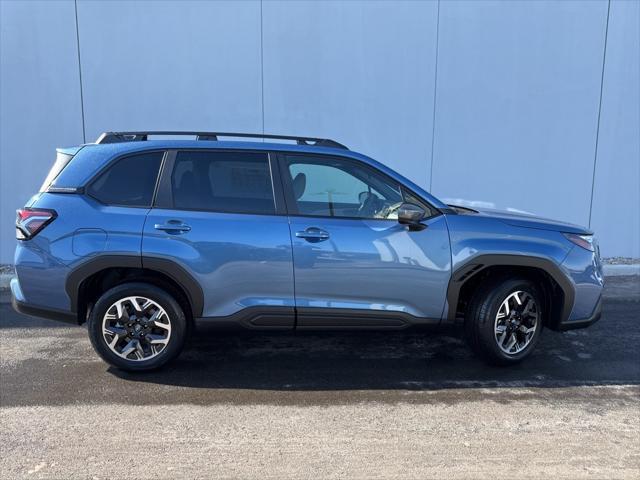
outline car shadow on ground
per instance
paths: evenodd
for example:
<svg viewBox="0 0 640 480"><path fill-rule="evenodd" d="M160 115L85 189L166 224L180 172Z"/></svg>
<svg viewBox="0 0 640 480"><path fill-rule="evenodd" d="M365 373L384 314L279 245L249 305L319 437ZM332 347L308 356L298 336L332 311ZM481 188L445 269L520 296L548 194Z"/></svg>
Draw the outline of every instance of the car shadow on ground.
<svg viewBox="0 0 640 480"><path fill-rule="evenodd" d="M110 368L109 372L123 380L195 388L313 391L328 390L380 390L401 389L416 390L458 388L525 387L561 387L587 385L640 384L640 353L637 348L640 332L638 323L629 312L630 304L606 303L604 321L587 329L561 333L545 330L535 351L524 363L509 367L488 366L470 352L461 336L428 332L310 332L298 333L220 332L200 327L191 343L175 362L159 371L133 374Z"/></svg>

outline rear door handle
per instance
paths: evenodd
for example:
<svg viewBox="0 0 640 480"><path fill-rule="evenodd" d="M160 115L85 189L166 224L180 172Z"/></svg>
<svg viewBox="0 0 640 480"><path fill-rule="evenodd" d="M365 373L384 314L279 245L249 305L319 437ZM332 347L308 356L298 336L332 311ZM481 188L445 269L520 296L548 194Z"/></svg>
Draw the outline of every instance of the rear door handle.
<svg viewBox="0 0 640 480"><path fill-rule="evenodd" d="M318 242L326 240L330 237L329 233L319 228L315 227L310 227L302 231L295 232L296 237L304 239L310 242Z"/></svg>
<svg viewBox="0 0 640 480"><path fill-rule="evenodd" d="M155 224L154 227L157 231L158 230L166 231L170 233L185 233L190 231L191 227L178 220L170 220L163 224Z"/></svg>

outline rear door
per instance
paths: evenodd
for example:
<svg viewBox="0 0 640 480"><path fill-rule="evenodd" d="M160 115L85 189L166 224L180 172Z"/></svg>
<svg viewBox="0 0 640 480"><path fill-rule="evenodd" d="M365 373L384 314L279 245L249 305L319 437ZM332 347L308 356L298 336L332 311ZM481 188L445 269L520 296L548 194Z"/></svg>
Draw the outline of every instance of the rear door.
<svg viewBox="0 0 640 480"><path fill-rule="evenodd" d="M299 327L402 327L409 323L439 323L442 314L450 272L450 252L448 232L443 215L390 178L362 162L342 157L282 154L280 163L290 217L294 259L296 301ZM397 208L404 202L419 204L427 213L423 230L411 230L397 221Z"/></svg>
<svg viewBox="0 0 640 480"><path fill-rule="evenodd" d="M193 278L203 292L202 312L196 312L196 316L218 321L245 322L247 326L292 328L294 324L293 270L290 232L275 163L266 152L245 151L199 150L170 151L166 158L154 205L145 222L143 242L143 265L149 266L161 259L174 262Z"/></svg>

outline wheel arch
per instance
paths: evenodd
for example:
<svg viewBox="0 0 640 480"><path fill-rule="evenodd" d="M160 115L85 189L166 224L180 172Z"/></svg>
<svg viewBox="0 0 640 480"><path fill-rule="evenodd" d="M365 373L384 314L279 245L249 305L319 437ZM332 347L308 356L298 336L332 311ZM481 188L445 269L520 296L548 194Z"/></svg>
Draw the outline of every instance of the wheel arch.
<svg viewBox="0 0 640 480"><path fill-rule="evenodd" d="M547 258L530 256L506 254L488 254L478 256L470 259L454 271L451 277L447 291L448 314L444 321L448 323L455 323L459 312L463 311L471 293L481 281L495 275L521 275L537 281L544 290L546 306L549 315L546 326L552 329L558 329L560 324L568 318L574 303L575 290L571 282L556 263Z"/></svg>
<svg viewBox="0 0 640 480"><path fill-rule="evenodd" d="M174 261L162 258L133 256L129 255L102 255L93 258L74 268L67 276L65 284L65 289L70 301L70 310L78 317L78 323L83 323L90 307L95 298L95 292L129 281L141 281L153 284L168 291L178 297L184 307L188 308L188 316L195 318L202 316L204 304L204 294L199 284L186 270Z"/></svg>

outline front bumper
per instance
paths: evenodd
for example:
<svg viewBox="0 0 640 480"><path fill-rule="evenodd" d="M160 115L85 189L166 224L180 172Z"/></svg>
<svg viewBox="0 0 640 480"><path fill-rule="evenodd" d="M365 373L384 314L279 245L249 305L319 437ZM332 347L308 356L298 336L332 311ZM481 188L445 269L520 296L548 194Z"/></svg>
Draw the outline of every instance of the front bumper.
<svg viewBox="0 0 640 480"><path fill-rule="evenodd" d="M602 310L602 297L600 296L597 302L593 312L588 318L568 320L560 323L558 330L562 331L566 331L576 329L585 328L597 322L601 318Z"/></svg>
<svg viewBox="0 0 640 480"><path fill-rule="evenodd" d="M574 295L570 314L561 320L557 329L564 330L587 327L597 321L601 316L604 281L601 262L597 252L592 252L575 245L562 263L562 267L570 281Z"/></svg>

